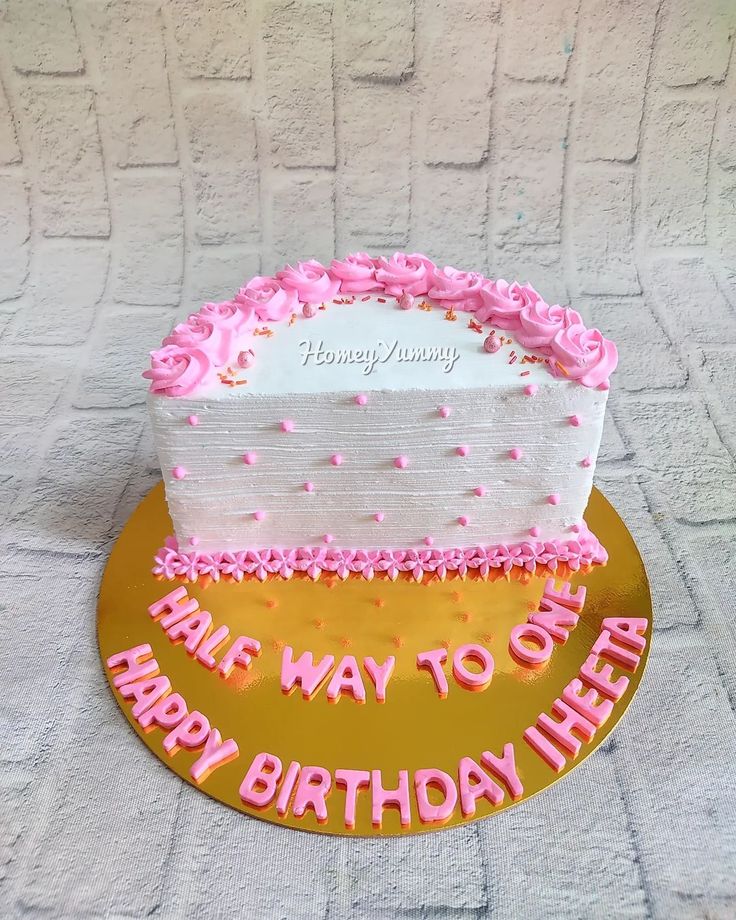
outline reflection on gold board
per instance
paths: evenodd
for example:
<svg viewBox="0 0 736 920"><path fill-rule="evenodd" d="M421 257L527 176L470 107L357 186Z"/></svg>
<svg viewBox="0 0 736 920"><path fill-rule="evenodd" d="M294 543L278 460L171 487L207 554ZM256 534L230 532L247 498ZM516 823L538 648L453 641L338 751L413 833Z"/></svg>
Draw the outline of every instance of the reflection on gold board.
<svg viewBox="0 0 736 920"><path fill-rule="evenodd" d="M412 789L410 826L402 828L396 808L386 808L380 828L372 826L370 790L358 792L355 828L345 828L343 789L334 786L327 799L328 819L320 824L311 810L296 818L291 809L281 818L273 806L260 810L242 803L239 787L254 757L264 751L279 757L285 772L290 762L335 769L382 770L384 788L396 787L399 771L438 768L456 778L460 759L468 755L478 762L484 750L500 756L506 743L513 742L524 801L569 772L603 741L626 710L642 678L651 639L651 601L646 573L633 539L612 506L594 489L585 519L610 553L609 565L566 576L573 586L585 585L588 594L580 618L565 644L556 644L548 663L531 669L513 658L509 650L510 630L537 609L545 584L545 576L519 581L448 578L421 584L405 581L324 578L315 583L306 578L186 585L188 594L213 615L213 628L228 625L231 639L244 634L261 642L261 653L247 670L236 665L227 679L197 661L148 614L148 607L177 585L156 580L151 573L153 555L171 529L162 486L157 486L137 507L115 545L100 587L97 633L104 667L109 680L108 656L148 642L161 670L192 711L198 709L223 736L237 741L239 755L211 772L197 787L222 802L259 818L306 830L332 834L391 835L424 832L492 815L514 803L507 789L499 806L480 798L474 817L463 818L459 804L441 825L420 823ZM558 774L525 742L523 735L578 674L600 632L603 619L616 616L646 618L646 646L634 674L613 667L616 675L625 673L631 682L606 722ZM380 663L392 654L397 662L383 703L377 702L372 682L363 674L367 699L360 704L348 695L329 703L324 686L307 702L298 690L287 696L281 692L281 665L284 646L293 647L295 657L308 650L316 657L354 655L359 663L369 655ZM459 644L476 643L490 650L496 667L486 690L471 693L452 678L452 654ZM196 786L188 771L201 752L181 749L169 756L163 749L164 729L143 730L132 715L132 704L112 688L123 713L146 746L174 772ZM448 650L448 694L440 699L429 671L417 668L417 653L443 647ZM220 659L227 645L214 655Z"/></svg>

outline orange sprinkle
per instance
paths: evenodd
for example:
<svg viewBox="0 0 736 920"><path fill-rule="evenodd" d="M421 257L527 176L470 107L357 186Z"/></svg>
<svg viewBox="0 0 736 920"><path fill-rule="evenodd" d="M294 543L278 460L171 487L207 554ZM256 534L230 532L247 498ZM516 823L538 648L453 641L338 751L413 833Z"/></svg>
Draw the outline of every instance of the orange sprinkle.
<svg viewBox="0 0 736 920"><path fill-rule="evenodd" d="M316 619L314 622L314 627L319 630L323 630L325 628L325 624L324 620L320 619Z"/></svg>
<svg viewBox="0 0 736 920"><path fill-rule="evenodd" d="M395 647L400 648L404 645L404 639L400 636L394 636L392 640Z"/></svg>
<svg viewBox="0 0 736 920"><path fill-rule="evenodd" d="M273 649L277 652L282 650L285 646L285 642L280 639L275 639L272 644Z"/></svg>
<svg viewBox="0 0 736 920"><path fill-rule="evenodd" d="M440 641L440 646L448 650L451 644L449 640L445 639L444 639Z"/></svg>
<svg viewBox="0 0 736 920"><path fill-rule="evenodd" d="M449 321L457 321L457 316L453 308L449 308L445 313L444 318Z"/></svg>
<svg viewBox="0 0 736 920"><path fill-rule="evenodd" d="M324 303L322 303L319 307L318 309L321 310L326 310L327 308L326 304Z"/></svg>
<svg viewBox="0 0 736 920"><path fill-rule="evenodd" d="M279 602L275 599L270 598L266 601L266 605L267 607L272 609L277 607Z"/></svg>
<svg viewBox="0 0 736 920"><path fill-rule="evenodd" d="M346 648L349 648L352 644L352 639L348 637L342 637L340 641L341 645Z"/></svg>
<svg viewBox="0 0 736 920"><path fill-rule="evenodd" d="M378 608L383 608L385 605L385 600L382 598L376 598L374 601L374 605Z"/></svg>
<svg viewBox="0 0 736 920"><path fill-rule="evenodd" d="M565 375L563 376L569 377L569 374L567 370L563 367L559 361L556 361L555 364L558 369Z"/></svg>
<svg viewBox="0 0 736 920"><path fill-rule="evenodd" d="M453 601L458 602L462 600L462 593L458 591L454 591L453 593L452 591L451 597Z"/></svg>
<svg viewBox="0 0 736 920"><path fill-rule="evenodd" d="M465 612L458 614L458 619L463 622L469 622L472 618L472 614L469 612Z"/></svg>
<svg viewBox="0 0 736 920"><path fill-rule="evenodd" d="M427 302L426 301L422 301L419 305L419 309L425 312L431 312L432 310L432 306Z"/></svg>
<svg viewBox="0 0 736 920"><path fill-rule="evenodd" d="M288 325L291 326L295 323L296 319L297 318L295 313L291 313Z"/></svg>
<svg viewBox="0 0 736 920"><path fill-rule="evenodd" d="M239 379L241 380L236 380L235 383L237 385L244 385L248 383L249 382L245 379Z"/></svg>
<svg viewBox="0 0 736 920"><path fill-rule="evenodd" d="M530 373L531 372L527 370L520 373L520 376L523 377L528 376ZM522 362L523 364L523 361Z"/></svg>

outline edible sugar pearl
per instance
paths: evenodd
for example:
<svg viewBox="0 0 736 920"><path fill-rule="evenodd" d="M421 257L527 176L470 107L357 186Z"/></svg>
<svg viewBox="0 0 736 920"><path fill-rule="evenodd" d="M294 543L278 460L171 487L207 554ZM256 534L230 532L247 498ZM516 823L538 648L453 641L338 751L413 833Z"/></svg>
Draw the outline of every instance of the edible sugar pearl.
<svg viewBox="0 0 736 920"><path fill-rule="evenodd" d="M280 426L282 431L285 432L290 433L294 431L294 423L291 419L286 419L281 422Z"/></svg>
<svg viewBox="0 0 736 920"><path fill-rule="evenodd" d="M467 526L469 522L468 516L462 515L457 518L457 520L458 524L462 526Z"/></svg>
<svg viewBox="0 0 736 920"><path fill-rule="evenodd" d="M377 512L374 516L374 520L378 523L379 523L383 522L384 518L384 513L382 512Z"/></svg>
<svg viewBox="0 0 736 920"><path fill-rule="evenodd" d="M314 485L313 483L308 481L304 483L304 489L305 491L310 493L314 491Z"/></svg>
<svg viewBox="0 0 736 920"><path fill-rule="evenodd" d="M195 427L199 424L199 420L197 415L190 415L187 419L188 424L193 427Z"/></svg>
<svg viewBox="0 0 736 920"><path fill-rule="evenodd" d="M539 527L535 525L530 528L528 532L530 536L535 538L539 536L541 532Z"/></svg>
<svg viewBox="0 0 736 920"><path fill-rule="evenodd" d="M334 538L332 534L326 533L323 537L323 542L327 544L331 543Z"/></svg>
<svg viewBox="0 0 736 920"><path fill-rule="evenodd" d="M368 399L366 395L362 393L356 396L355 399L356 404L360 406L366 406Z"/></svg>
<svg viewBox="0 0 736 920"><path fill-rule="evenodd" d="M478 486L473 490L475 495L479 497L483 497L486 493L486 490L484 486Z"/></svg>
<svg viewBox="0 0 736 920"><path fill-rule="evenodd" d="M175 479L180 480L184 478L188 474L185 468L181 466L177 466L172 470L172 474Z"/></svg>
<svg viewBox="0 0 736 920"><path fill-rule="evenodd" d="M568 420L570 425L574 427L580 426L582 420L580 416L576 414L570 416Z"/></svg>
<svg viewBox="0 0 736 920"><path fill-rule="evenodd" d="M581 461L581 465L586 468L589 468L592 464L592 459L588 456Z"/></svg>
<svg viewBox="0 0 736 920"><path fill-rule="evenodd" d="M547 498L547 503L551 505L558 505L560 502L560 495L557 493L552 493Z"/></svg>
<svg viewBox="0 0 736 920"><path fill-rule="evenodd" d="M316 309L314 305L308 303L303 305L302 309L302 313L305 318L313 318L316 314Z"/></svg>
<svg viewBox="0 0 736 920"><path fill-rule="evenodd" d="M456 454L461 457L465 457L469 455L471 449L466 445L461 445L456 448Z"/></svg>
<svg viewBox="0 0 736 920"><path fill-rule="evenodd" d="M441 406L438 411L441 418L445 419L448 418L451 412L451 408L448 406Z"/></svg>
<svg viewBox="0 0 736 920"><path fill-rule="evenodd" d="M534 384L527 384L524 388L524 394L527 396L534 396L538 391L538 386Z"/></svg>
<svg viewBox="0 0 736 920"><path fill-rule="evenodd" d="M401 469L405 469L408 465L408 459L405 455L401 455L396 457L394 461L394 467Z"/></svg>
<svg viewBox="0 0 736 920"><path fill-rule="evenodd" d="M398 306L403 310L408 310L412 308L414 303L414 298L409 292L404 292L400 297L398 301Z"/></svg>
<svg viewBox="0 0 736 920"><path fill-rule="evenodd" d="M189 544L192 546L197 546L200 542L198 537L197 536L193 536L189 538Z"/></svg>
<svg viewBox="0 0 736 920"><path fill-rule="evenodd" d="M434 542L433 538L430 536L426 536L424 539L424 544L428 546L432 546Z"/></svg>
<svg viewBox="0 0 736 920"><path fill-rule="evenodd" d="M509 457L513 460L517 460L521 459L523 455L523 451L517 447L515 447L509 450Z"/></svg>
<svg viewBox="0 0 736 920"><path fill-rule="evenodd" d="M255 360L255 352L251 349L246 349L238 354L237 362L240 367L247 369L253 365Z"/></svg>
<svg viewBox="0 0 736 920"><path fill-rule="evenodd" d="M331 456L330 461L333 466L340 466L343 462L343 458L341 454L337 453Z"/></svg>
<svg viewBox="0 0 736 920"><path fill-rule="evenodd" d="M266 518L266 514L263 510L258 510L253 513L253 518L257 521L262 521Z"/></svg>
<svg viewBox="0 0 736 920"><path fill-rule="evenodd" d="M243 456L243 462L247 465L252 465L256 464L257 456L255 452L246 452Z"/></svg>
<svg viewBox="0 0 736 920"><path fill-rule="evenodd" d="M500 342L495 334L489 334L484 341L483 346L484 350L488 353L494 353L498 351L501 347Z"/></svg>

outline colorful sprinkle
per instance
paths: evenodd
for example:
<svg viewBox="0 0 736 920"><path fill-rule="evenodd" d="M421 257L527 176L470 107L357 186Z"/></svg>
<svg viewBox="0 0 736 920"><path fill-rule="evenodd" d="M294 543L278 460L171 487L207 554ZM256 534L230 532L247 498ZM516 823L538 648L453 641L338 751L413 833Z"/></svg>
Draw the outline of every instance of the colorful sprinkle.
<svg viewBox="0 0 736 920"><path fill-rule="evenodd" d="M266 514L263 510L258 510L253 513L253 518L257 521L262 521L266 518Z"/></svg>
<svg viewBox="0 0 736 920"><path fill-rule="evenodd" d="M582 420L580 416L575 414L570 416L568 420L570 425L574 427L579 427Z"/></svg>
<svg viewBox="0 0 736 920"><path fill-rule="evenodd" d="M483 497L486 493L486 489L483 485L476 487L473 491L475 495L479 497Z"/></svg>
<svg viewBox="0 0 736 920"><path fill-rule="evenodd" d="M535 384L529 384L525 386L523 391L526 396L533 396L537 394L539 387Z"/></svg>
<svg viewBox="0 0 736 920"><path fill-rule="evenodd" d="M196 427L199 423L199 419L197 415L190 415L187 419L188 424L193 427Z"/></svg>
<svg viewBox="0 0 736 920"><path fill-rule="evenodd" d="M243 456L243 462L247 465L254 465L257 460L257 454L254 452L246 452Z"/></svg>
<svg viewBox="0 0 736 920"><path fill-rule="evenodd" d="M515 460L520 460L523 456L523 452L521 448L515 447L509 450L509 455L510 459Z"/></svg>
<svg viewBox="0 0 736 920"><path fill-rule="evenodd" d="M310 493L314 491L314 484L310 481L306 481L308 482L305 482L303 487L306 492Z"/></svg>
<svg viewBox="0 0 736 920"><path fill-rule="evenodd" d="M181 466L177 466L172 470L172 474L175 479L180 480L184 478L188 474L185 468Z"/></svg>
<svg viewBox="0 0 736 920"><path fill-rule="evenodd" d="M294 431L294 424L293 420L289 419L284 419L280 424L281 429L283 432L290 433Z"/></svg>
<svg viewBox="0 0 736 920"><path fill-rule="evenodd" d="M469 522L469 518L464 515L462 515L457 518L457 523L462 526L467 526Z"/></svg>
<svg viewBox="0 0 736 920"><path fill-rule="evenodd" d="M440 406L438 411L441 418L445 419L448 418L451 413L451 408L448 406Z"/></svg>
<svg viewBox="0 0 736 920"><path fill-rule="evenodd" d="M548 504L553 505L558 505L561 499L559 493L553 493L548 496L546 500Z"/></svg>
<svg viewBox="0 0 736 920"><path fill-rule="evenodd" d="M455 452L459 457L464 457L468 456L470 452L470 448L466 445L461 445L456 448Z"/></svg>
<svg viewBox="0 0 736 920"><path fill-rule="evenodd" d="M355 399L356 404L360 406L364 406L368 403L368 398L366 394L362 393L356 396Z"/></svg>
<svg viewBox="0 0 736 920"><path fill-rule="evenodd" d="M409 460L405 455L400 455L394 459L394 466L400 469L404 469L408 466Z"/></svg>
<svg viewBox="0 0 736 920"><path fill-rule="evenodd" d="M377 512L374 516L374 520L378 523L384 522L383 521L385 517L383 512Z"/></svg>
<svg viewBox="0 0 736 920"><path fill-rule="evenodd" d="M333 466L340 466L343 462L343 456L338 453L331 455L330 461Z"/></svg>

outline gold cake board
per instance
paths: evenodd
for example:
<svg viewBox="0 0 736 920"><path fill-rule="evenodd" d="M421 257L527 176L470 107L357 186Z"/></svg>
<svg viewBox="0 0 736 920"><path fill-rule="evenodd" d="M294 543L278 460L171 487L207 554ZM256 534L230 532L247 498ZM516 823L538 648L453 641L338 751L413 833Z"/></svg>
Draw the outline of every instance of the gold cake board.
<svg viewBox="0 0 736 920"><path fill-rule="evenodd" d="M396 787L399 771L438 768L457 778L458 761L466 755L479 762L484 750L500 756L506 743L513 742L524 801L569 773L605 739L629 706L644 671L651 639L652 611L647 575L634 541L620 517L599 491L594 488L585 519L611 555L607 565L565 577L574 585L584 584L588 593L580 619L565 644L556 644L549 662L537 668L524 667L509 652L509 632L537 608L546 578L487 581L454 577L420 584L405 580L324 577L315 583L304 577L186 585L188 594L213 615L213 628L227 624L231 639L244 634L260 641L262 649L248 670L236 665L228 679L198 662L148 615L148 607L181 583L159 581L150 573L154 555L172 529L160 484L138 505L115 544L101 583L98 611L98 639L104 669L112 688L108 656L148 642L161 670L192 711L198 709L223 736L237 741L240 755L211 772L198 786L188 772L201 752L180 749L171 756L163 749L164 729L143 730L132 715L133 702L112 689L119 706L144 744L176 774L219 801L265 820L305 830L333 834L388 835L417 833L461 824L497 813L514 803L507 791L500 806L480 798L474 818L463 818L459 804L442 826L421 824L411 788L411 826L402 828L396 808L385 809L381 828L372 826L370 791L359 792L355 828L347 829L343 818L345 791L334 786L327 800L328 820L319 824L313 811L280 817L273 806L260 810L242 803L239 787L254 757L263 751L280 757L285 772L290 762L327 768L333 776L336 769L382 770L384 788ZM631 679L608 720L558 775L524 740L523 735L578 674L600 632L603 619L614 616L647 618L646 645L635 673L613 668ZM377 703L371 682L363 671L367 700L362 704L345 695L336 704L328 701L324 686L308 701L297 690L286 697L280 687L283 646L291 646L296 656L309 649L318 661L322 655L372 657L379 663L392 654L397 660L384 703ZM479 643L491 651L496 667L488 690L470 693L452 677L452 651L464 643ZM448 648L448 695L441 700L428 671L417 669L416 653L440 647Z"/></svg>

